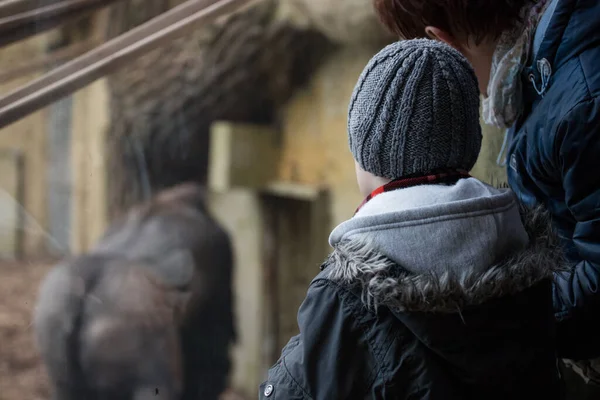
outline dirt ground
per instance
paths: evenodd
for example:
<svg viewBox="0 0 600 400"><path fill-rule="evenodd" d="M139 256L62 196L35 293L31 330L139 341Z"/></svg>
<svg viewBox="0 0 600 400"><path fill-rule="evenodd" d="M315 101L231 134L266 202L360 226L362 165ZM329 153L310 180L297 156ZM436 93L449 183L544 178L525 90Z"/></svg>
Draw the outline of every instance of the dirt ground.
<svg viewBox="0 0 600 400"><path fill-rule="evenodd" d="M32 311L36 300L39 285L52 264L48 262L25 262L21 263L7 262L0 262L0 400L48 400L50 396L50 391L45 371L40 361L34 343L31 322ZM223 394L222 400L246 400L231 390Z"/></svg>
<svg viewBox="0 0 600 400"><path fill-rule="evenodd" d="M18 263L0 262L0 400L47 400L50 394L45 372L41 364L34 344L31 326L31 315L36 299L39 284L49 268L50 263L38 262L30 262Z"/></svg>

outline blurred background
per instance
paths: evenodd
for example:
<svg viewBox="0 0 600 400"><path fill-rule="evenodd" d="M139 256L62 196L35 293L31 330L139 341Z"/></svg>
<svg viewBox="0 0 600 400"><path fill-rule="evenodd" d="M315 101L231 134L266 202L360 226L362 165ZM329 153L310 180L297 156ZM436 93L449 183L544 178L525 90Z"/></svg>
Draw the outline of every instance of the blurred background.
<svg viewBox="0 0 600 400"><path fill-rule="evenodd" d="M236 259L234 279L238 341L232 352L231 389L244 398L255 398L258 386L289 338L297 332L296 313L309 284L329 250L326 238L333 227L350 216L362 199L356 187L353 162L347 146L346 119L348 101L358 77L368 60L381 48L395 39L381 29L369 0L250 0L235 10L110 71L81 89L52 99L52 103L0 129L0 387L0 400L49 399L49 387L32 340L31 313L41 279L58 258L87 251L116 217L163 188L189 180L205 183L210 190L210 209L232 237ZM103 43L185 2L180 0L120 0L74 16L48 29L34 22L29 31L2 30L0 53L0 97ZM504 133L485 126L483 149L473 175L492 184L505 183L504 168L497 164ZM0 1L0 25L7 20ZM38 5L52 5L53 0L37 0Z"/></svg>

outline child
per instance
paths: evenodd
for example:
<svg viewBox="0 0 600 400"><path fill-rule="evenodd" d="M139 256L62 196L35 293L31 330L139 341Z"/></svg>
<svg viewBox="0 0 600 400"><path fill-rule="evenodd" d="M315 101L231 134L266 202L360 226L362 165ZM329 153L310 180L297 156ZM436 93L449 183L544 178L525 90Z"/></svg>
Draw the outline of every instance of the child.
<svg viewBox="0 0 600 400"><path fill-rule="evenodd" d="M388 45L369 62L358 81L349 108L348 132L350 148L355 159L358 185L366 198L354 217L338 226L329 237L334 251L323 265L321 273L313 280L298 315L300 334L290 340L260 389L260 399L452 399L560 399L559 375L556 367L551 289L552 267L561 257L546 219L539 213L526 216L523 224L516 198L510 190L495 189L467 175L478 157L481 144L478 83L470 64L460 53L441 43L428 40L410 40Z"/></svg>

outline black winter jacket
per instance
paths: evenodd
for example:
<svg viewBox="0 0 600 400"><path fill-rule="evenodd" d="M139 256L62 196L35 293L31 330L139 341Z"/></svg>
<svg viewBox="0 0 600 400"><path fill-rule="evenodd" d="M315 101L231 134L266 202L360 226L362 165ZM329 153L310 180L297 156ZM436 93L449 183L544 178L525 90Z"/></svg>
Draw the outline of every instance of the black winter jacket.
<svg viewBox="0 0 600 400"><path fill-rule="evenodd" d="M561 252L557 248L558 238L550 231L548 219L538 212L529 216L525 227L530 237L529 248L499 263L484 273L455 279L447 276L409 274L366 246L346 241L337 246L322 268L322 272L313 280L298 314L300 334L291 339L259 390L259 399L295 400L392 399L467 400L560 399L561 391L555 360L554 323L551 296L551 266L561 260Z"/></svg>

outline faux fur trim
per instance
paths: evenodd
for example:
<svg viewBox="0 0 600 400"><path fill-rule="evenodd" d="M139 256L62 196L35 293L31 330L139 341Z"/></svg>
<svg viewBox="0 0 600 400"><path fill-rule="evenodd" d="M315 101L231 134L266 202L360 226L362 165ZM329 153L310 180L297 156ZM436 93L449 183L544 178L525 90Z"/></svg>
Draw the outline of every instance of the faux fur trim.
<svg viewBox="0 0 600 400"><path fill-rule="evenodd" d="M521 208L521 215L530 240L527 249L512 255L481 273L474 273L466 267L464 272L460 275L445 273L415 274L407 272L388 258L373 250L369 243L353 241L345 241L337 245L323 267L330 271L325 275L331 280L344 285L361 289L363 302L370 308L376 308L383 305L402 311L439 312L457 312L469 306L477 305L493 299L518 293L545 279L552 277L554 272L567 269L568 265L559 246L559 239L552 227L548 213L540 208L528 210Z"/></svg>

